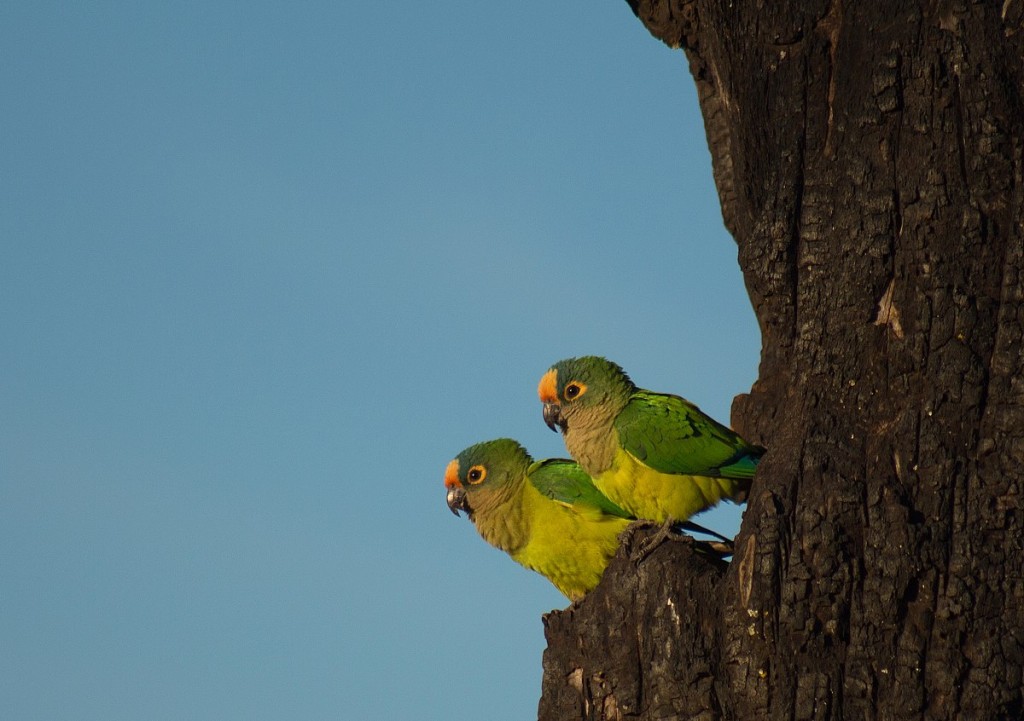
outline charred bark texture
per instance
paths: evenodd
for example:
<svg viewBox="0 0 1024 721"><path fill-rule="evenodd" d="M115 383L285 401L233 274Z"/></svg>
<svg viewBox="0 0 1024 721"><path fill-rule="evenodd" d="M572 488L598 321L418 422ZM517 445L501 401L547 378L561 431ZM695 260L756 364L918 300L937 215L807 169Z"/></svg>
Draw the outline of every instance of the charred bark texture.
<svg viewBox="0 0 1024 721"><path fill-rule="evenodd" d="M733 425L769 449L755 482L732 564L723 571L678 543L663 546L637 566L618 558L599 588L575 608L548 616L541 719L1024 719L1024 142L1024 2L793 2L630 0L632 9L658 39L685 50L699 93L725 222L739 244L739 259L763 334L759 380L733 407Z"/></svg>
<svg viewBox="0 0 1024 721"><path fill-rule="evenodd" d="M667 542L639 564L633 558L635 543L626 541L606 573L622 585L603 584L579 604L544 617L547 637L575 639L562 650L558 663L548 663L552 648L545 657L544 695L540 709L541 718L564 719L589 718L610 719L633 718L643 714L650 718L715 718L718 712L712 690L718 649L714 607L715 589L721 581L726 565L680 542ZM636 542L655 534L653 530L635 534ZM596 657L606 660L601 666L591 663ZM649 593L648 588L659 588L659 593ZM623 596L634 600L623 604Z"/></svg>

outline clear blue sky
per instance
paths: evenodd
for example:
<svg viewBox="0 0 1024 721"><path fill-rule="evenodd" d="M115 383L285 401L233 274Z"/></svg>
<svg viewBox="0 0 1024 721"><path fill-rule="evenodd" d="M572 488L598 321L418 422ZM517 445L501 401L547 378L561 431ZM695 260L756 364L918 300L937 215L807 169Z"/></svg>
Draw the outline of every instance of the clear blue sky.
<svg viewBox="0 0 1024 721"><path fill-rule="evenodd" d="M758 331L714 193L705 138L684 56L652 39L621 0L548 2L94 2L77 4L8 0L0 8L0 475L0 708L5 718L125 721L172 719L526 719L535 717L541 677L542 613L568 603L547 582L488 546L445 506L442 478L446 461L471 442L515 436L540 457L565 454L559 438L544 426L535 392L538 376L561 357L595 353L619 361L645 387L681 393L726 422L732 397L750 388L759 358ZM736 530L735 507L701 520L722 530Z"/></svg>

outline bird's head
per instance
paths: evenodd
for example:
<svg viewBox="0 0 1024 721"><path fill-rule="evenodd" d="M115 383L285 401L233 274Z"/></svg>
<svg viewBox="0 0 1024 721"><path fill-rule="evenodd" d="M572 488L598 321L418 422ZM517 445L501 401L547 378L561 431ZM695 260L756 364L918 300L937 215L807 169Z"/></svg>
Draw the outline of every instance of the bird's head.
<svg viewBox="0 0 1024 721"><path fill-rule="evenodd" d="M538 388L538 394L543 405L543 419L551 430L561 429L563 433L567 432L574 418L596 413L612 418L625 406L636 387L620 366L600 356L586 356L562 360L555 364L542 376Z"/></svg>
<svg viewBox="0 0 1024 721"><path fill-rule="evenodd" d="M532 460L526 450L517 441L503 438L477 444L464 450L448 464L445 473L446 498L449 509L456 515L463 510L472 521L476 513L484 511L507 497L525 477Z"/></svg>

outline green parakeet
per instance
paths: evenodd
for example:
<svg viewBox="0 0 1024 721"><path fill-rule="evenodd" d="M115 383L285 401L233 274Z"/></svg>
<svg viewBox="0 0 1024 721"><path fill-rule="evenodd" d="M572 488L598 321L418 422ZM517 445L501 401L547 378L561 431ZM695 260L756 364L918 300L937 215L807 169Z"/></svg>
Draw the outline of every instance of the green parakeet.
<svg viewBox="0 0 1024 721"><path fill-rule="evenodd" d="M726 498L740 503L746 496L763 449L744 440L739 435L701 412L697 406L676 395L656 393L638 388L618 365L596 355L559 361L540 380L538 391L543 407L544 420L553 431L560 427L568 452L591 477L598 489L617 505L638 518L655 521L682 521Z"/></svg>
<svg viewBox="0 0 1024 721"><path fill-rule="evenodd" d="M577 600L596 586L618 546L618 535L632 522L629 514L611 502L595 488L589 476L574 462L562 459L551 459L535 462L519 443L510 439L499 439L470 446L448 464L445 474L448 507L456 514L465 511L485 541L507 553L518 563L543 575L571 600Z"/></svg>

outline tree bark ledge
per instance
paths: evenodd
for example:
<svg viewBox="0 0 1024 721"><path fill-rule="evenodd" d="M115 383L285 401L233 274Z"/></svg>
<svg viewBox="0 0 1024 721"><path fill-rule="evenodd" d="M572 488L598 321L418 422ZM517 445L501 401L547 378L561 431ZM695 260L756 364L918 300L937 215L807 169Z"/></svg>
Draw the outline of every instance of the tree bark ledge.
<svg viewBox="0 0 1024 721"><path fill-rule="evenodd" d="M657 532L653 529L637 529L620 548L597 589L571 607L545 615L544 622L548 647L544 654L543 691L539 709L539 719L591 719L605 721L636 718L680 718L711 719L720 717L714 690L718 641L713 623L698 621L715 618L716 590L728 565L684 541L666 540L638 564L634 559L637 546Z"/></svg>

